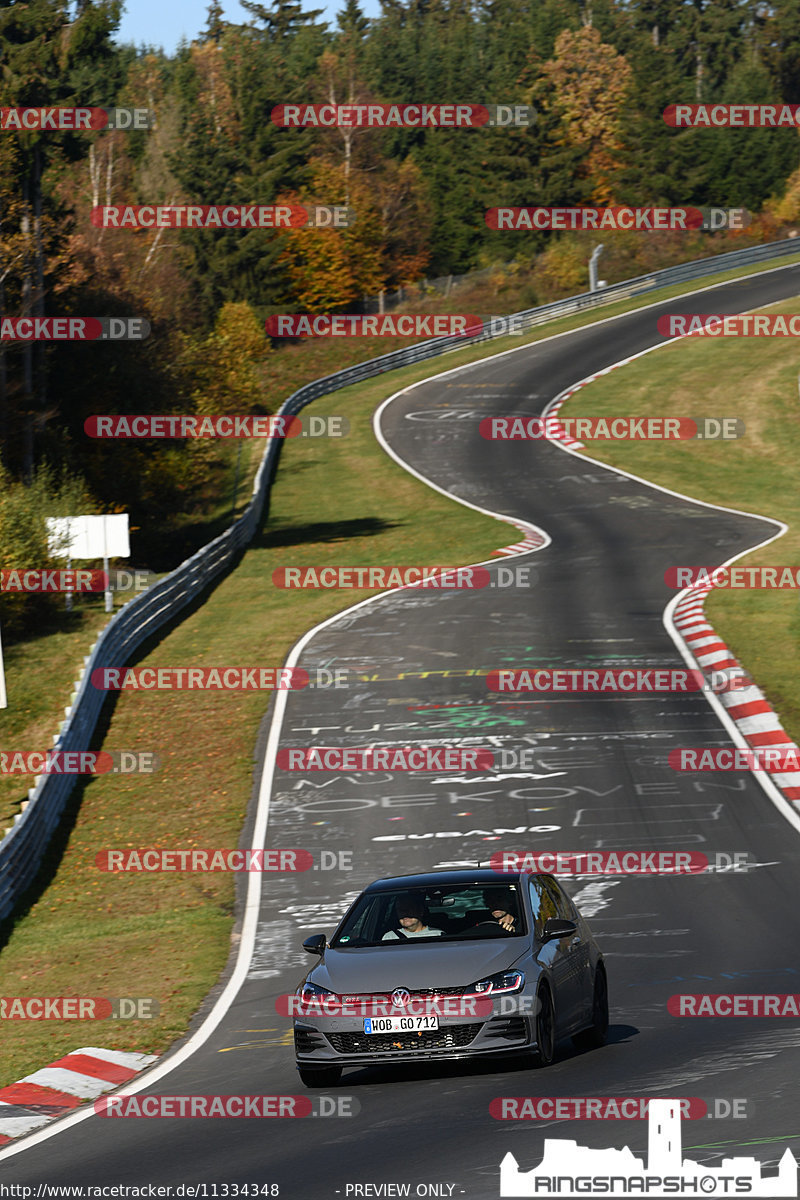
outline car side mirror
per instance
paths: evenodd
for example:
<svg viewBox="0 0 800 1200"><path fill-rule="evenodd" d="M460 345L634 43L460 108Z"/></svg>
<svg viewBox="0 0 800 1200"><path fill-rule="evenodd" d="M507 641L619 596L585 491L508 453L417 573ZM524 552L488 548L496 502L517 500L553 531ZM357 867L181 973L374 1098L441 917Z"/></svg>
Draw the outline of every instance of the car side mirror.
<svg viewBox="0 0 800 1200"><path fill-rule="evenodd" d="M322 956L326 947L326 935L322 934L318 934L310 937L303 942L303 949L308 953Z"/></svg>
<svg viewBox="0 0 800 1200"><path fill-rule="evenodd" d="M577 933L577 925L574 921L555 918L548 918L544 926L541 939L542 943L570 936Z"/></svg>

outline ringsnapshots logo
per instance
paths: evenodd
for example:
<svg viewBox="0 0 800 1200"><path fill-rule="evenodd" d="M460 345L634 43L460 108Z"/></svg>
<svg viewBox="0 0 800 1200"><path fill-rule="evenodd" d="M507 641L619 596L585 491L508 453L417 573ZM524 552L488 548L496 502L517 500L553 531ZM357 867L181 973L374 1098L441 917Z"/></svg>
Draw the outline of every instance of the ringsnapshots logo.
<svg viewBox="0 0 800 1200"><path fill-rule="evenodd" d="M800 128L800 104L773 104L670 104L664 110L662 116L666 124L674 128Z"/></svg>
<svg viewBox="0 0 800 1200"><path fill-rule="evenodd" d="M715 231L727 228L735 230L744 229L753 218L746 209L679 207L634 207L618 206L603 208L584 206L564 207L524 206L520 207L492 207L485 212L485 224L490 229L500 231L638 231L645 232L668 231Z"/></svg>
<svg viewBox="0 0 800 1200"><path fill-rule="evenodd" d="M245 438L346 437L351 430L347 417L336 415L315 415L303 413L299 415L207 415L203 416L183 415L94 415L85 419L84 431L87 436L98 439L164 439Z"/></svg>
<svg viewBox="0 0 800 1200"><path fill-rule="evenodd" d="M683 313L679 314L664 314L655 322L660 336L671 339L689 337L800 337L800 314L719 314Z"/></svg>
<svg viewBox="0 0 800 1200"><path fill-rule="evenodd" d="M599 1194L610 1197L645 1196L657 1198L743 1195L774 1200L779 1197L797 1197L797 1161L789 1148L781 1156L776 1175L765 1175L762 1165L753 1157L724 1157L720 1166L710 1167L684 1157L681 1132L682 1102L680 1098L652 1098L649 1103L648 1120L649 1124L647 1160L634 1156L630 1150L598 1149L577 1145L575 1140L545 1138L541 1163L531 1170L521 1171L516 1158L508 1151L500 1165L500 1197L572 1197Z"/></svg>
<svg viewBox="0 0 800 1200"><path fill-rule="evenodd" d="M92 672L91 683L97 690L114 691L138 690L219 691L258 691L343 688L349 687L349 672L343 668L332 670L321 668L277 668L232 666L215 668L179 667L97 668Z"/></svg>
<svg viewBox="0 0 800 1200"><path fill-rule="evenodd" d="M639 440L666 441L689 440L733 440L745 434L745 423L737 418L699 417L695 418L593 417L543 417L497 416L480 419L479 435L486 440L516 441L561 440Z"/></svg>
<svg viewBox="0 0 800 1200"><path fill-rule="evenodd" d="M0 132L49 131L94 132L101 130L128 130L133 131L153 128L155 124L154 112L144 108L59 107L0 107Z"/></svg>
<svg viewBox="0 0 800 1200"><path fill-rule="evenodd" d="M485 677L488 691L503 693L537 693L542 694L565 693L658 693L677 694L707 691L716 693L741 690L752 685L750 678L740 667L712 671L707 675L699 670L683 668L600 668L540 668L530 667L523 669L503 668L489 671Z"/></svg>
<svg viewBox="0 0 800 1200"><path fill-rule="evenodd" d="M456 129L491 127L527 128L534 124L537 114L533 106L517 104L477 104L381 103L372 102L351 104L279 104L272 109L271 118L274 124L280 127L299 128Z"/></svg>
<svg viewBox="0 0 800 1200"><path fill-rule="evenodd" d="M94 226L107 229L291 229L314 228L347 228L355 222L355 210L346 206L302 205L292 204L256 205L157 205L142 205L95 206L91 211L91 221Z"/></svg>
<svg viewBox="0 0 800 1200"><path fill-rule="evenodd" d="M0 341L19 342L42 341L140 341L150 336L151 326L145 318L89 317L62 317L56 318L34 317L0 318Z"/></svg>

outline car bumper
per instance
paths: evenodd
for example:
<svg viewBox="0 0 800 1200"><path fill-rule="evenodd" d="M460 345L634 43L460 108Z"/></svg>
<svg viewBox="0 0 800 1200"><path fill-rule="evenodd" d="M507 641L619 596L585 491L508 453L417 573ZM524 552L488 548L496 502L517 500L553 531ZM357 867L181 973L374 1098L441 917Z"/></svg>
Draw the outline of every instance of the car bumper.
<svg viewBox="0 0 800 1200"><path fill-rule="evenodd" d="M438 1030L423 1033L368 1035L363 1032L363 1022L359 1027L351 1022L349 1028L326 1029L321 1023L296 1021L294 1033L297 1065L310 1068L380 1065L396 1062L444 1061L509 1054L535 1048L534 1021L521 1017L503 1018L495 1017L483 1021L442 1023Z"/></svg>

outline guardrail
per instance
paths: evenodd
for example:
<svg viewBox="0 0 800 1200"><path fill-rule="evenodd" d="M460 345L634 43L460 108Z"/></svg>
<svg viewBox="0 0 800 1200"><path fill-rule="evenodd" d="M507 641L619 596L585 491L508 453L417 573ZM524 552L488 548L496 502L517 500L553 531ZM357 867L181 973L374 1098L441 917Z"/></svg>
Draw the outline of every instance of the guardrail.
<svg viewBox="0 0 800 1200"><path fill-rule="evenodd" d="M54 741L54 749L65 752L88 749L107 695L91 685L91 671L106 667L121 667L144 641L175 616L229 566L239 551L250 541L265 512L283 441L270 437L253 483L252 497L242 516L221 534L144 593L129 600L107 624L91 651L62 725ZM59 823L77 776L51 774L37 777L24 811L15 817L14 825L0 842L0 921L12 913L21 894L34 880L51 837ZM800 240L788 239L659 270L603 288L515 314L524 330L556 318L670 285L789 254L800 254ZM318 397L388 371L500 336L487 331L472 339L456 336L434 339L372 359L314 381L295 391L278 411L293 416Z"/></svg>

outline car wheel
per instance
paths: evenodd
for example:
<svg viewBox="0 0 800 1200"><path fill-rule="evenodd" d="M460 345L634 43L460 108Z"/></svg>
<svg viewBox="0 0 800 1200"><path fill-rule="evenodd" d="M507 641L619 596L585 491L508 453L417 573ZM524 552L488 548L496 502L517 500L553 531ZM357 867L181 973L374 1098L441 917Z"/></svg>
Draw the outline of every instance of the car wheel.
<svg viewBox="0 0 800 1200"><path fill-rule="evenodd" d="M598 1048L607 1043L609 1020L608 993L606 973L602 967L598 967L595 975L593 999L592 1024L590 1028L578 1034L573 1036L573 1042L579 1049L591 1049Z"/></svg>
<svg viewBox="0 0 800 1200"><path fill-rule="evenodd" d="M549 986L543 985L538 994L539 1004L539 1010L536 1016L536 1037L539 1066L544 1067L548 1066L553 1062L555 1055L555 1014L551 992Z"/></svg>
<svg viewBox="0 0 800 1200"><path fill-rule="evenodd" d="M322 1088L336 1085L340 1080L342 1073L342 1067L316 1068L298 1067L301 1082L308 1088Z"/></svg>

